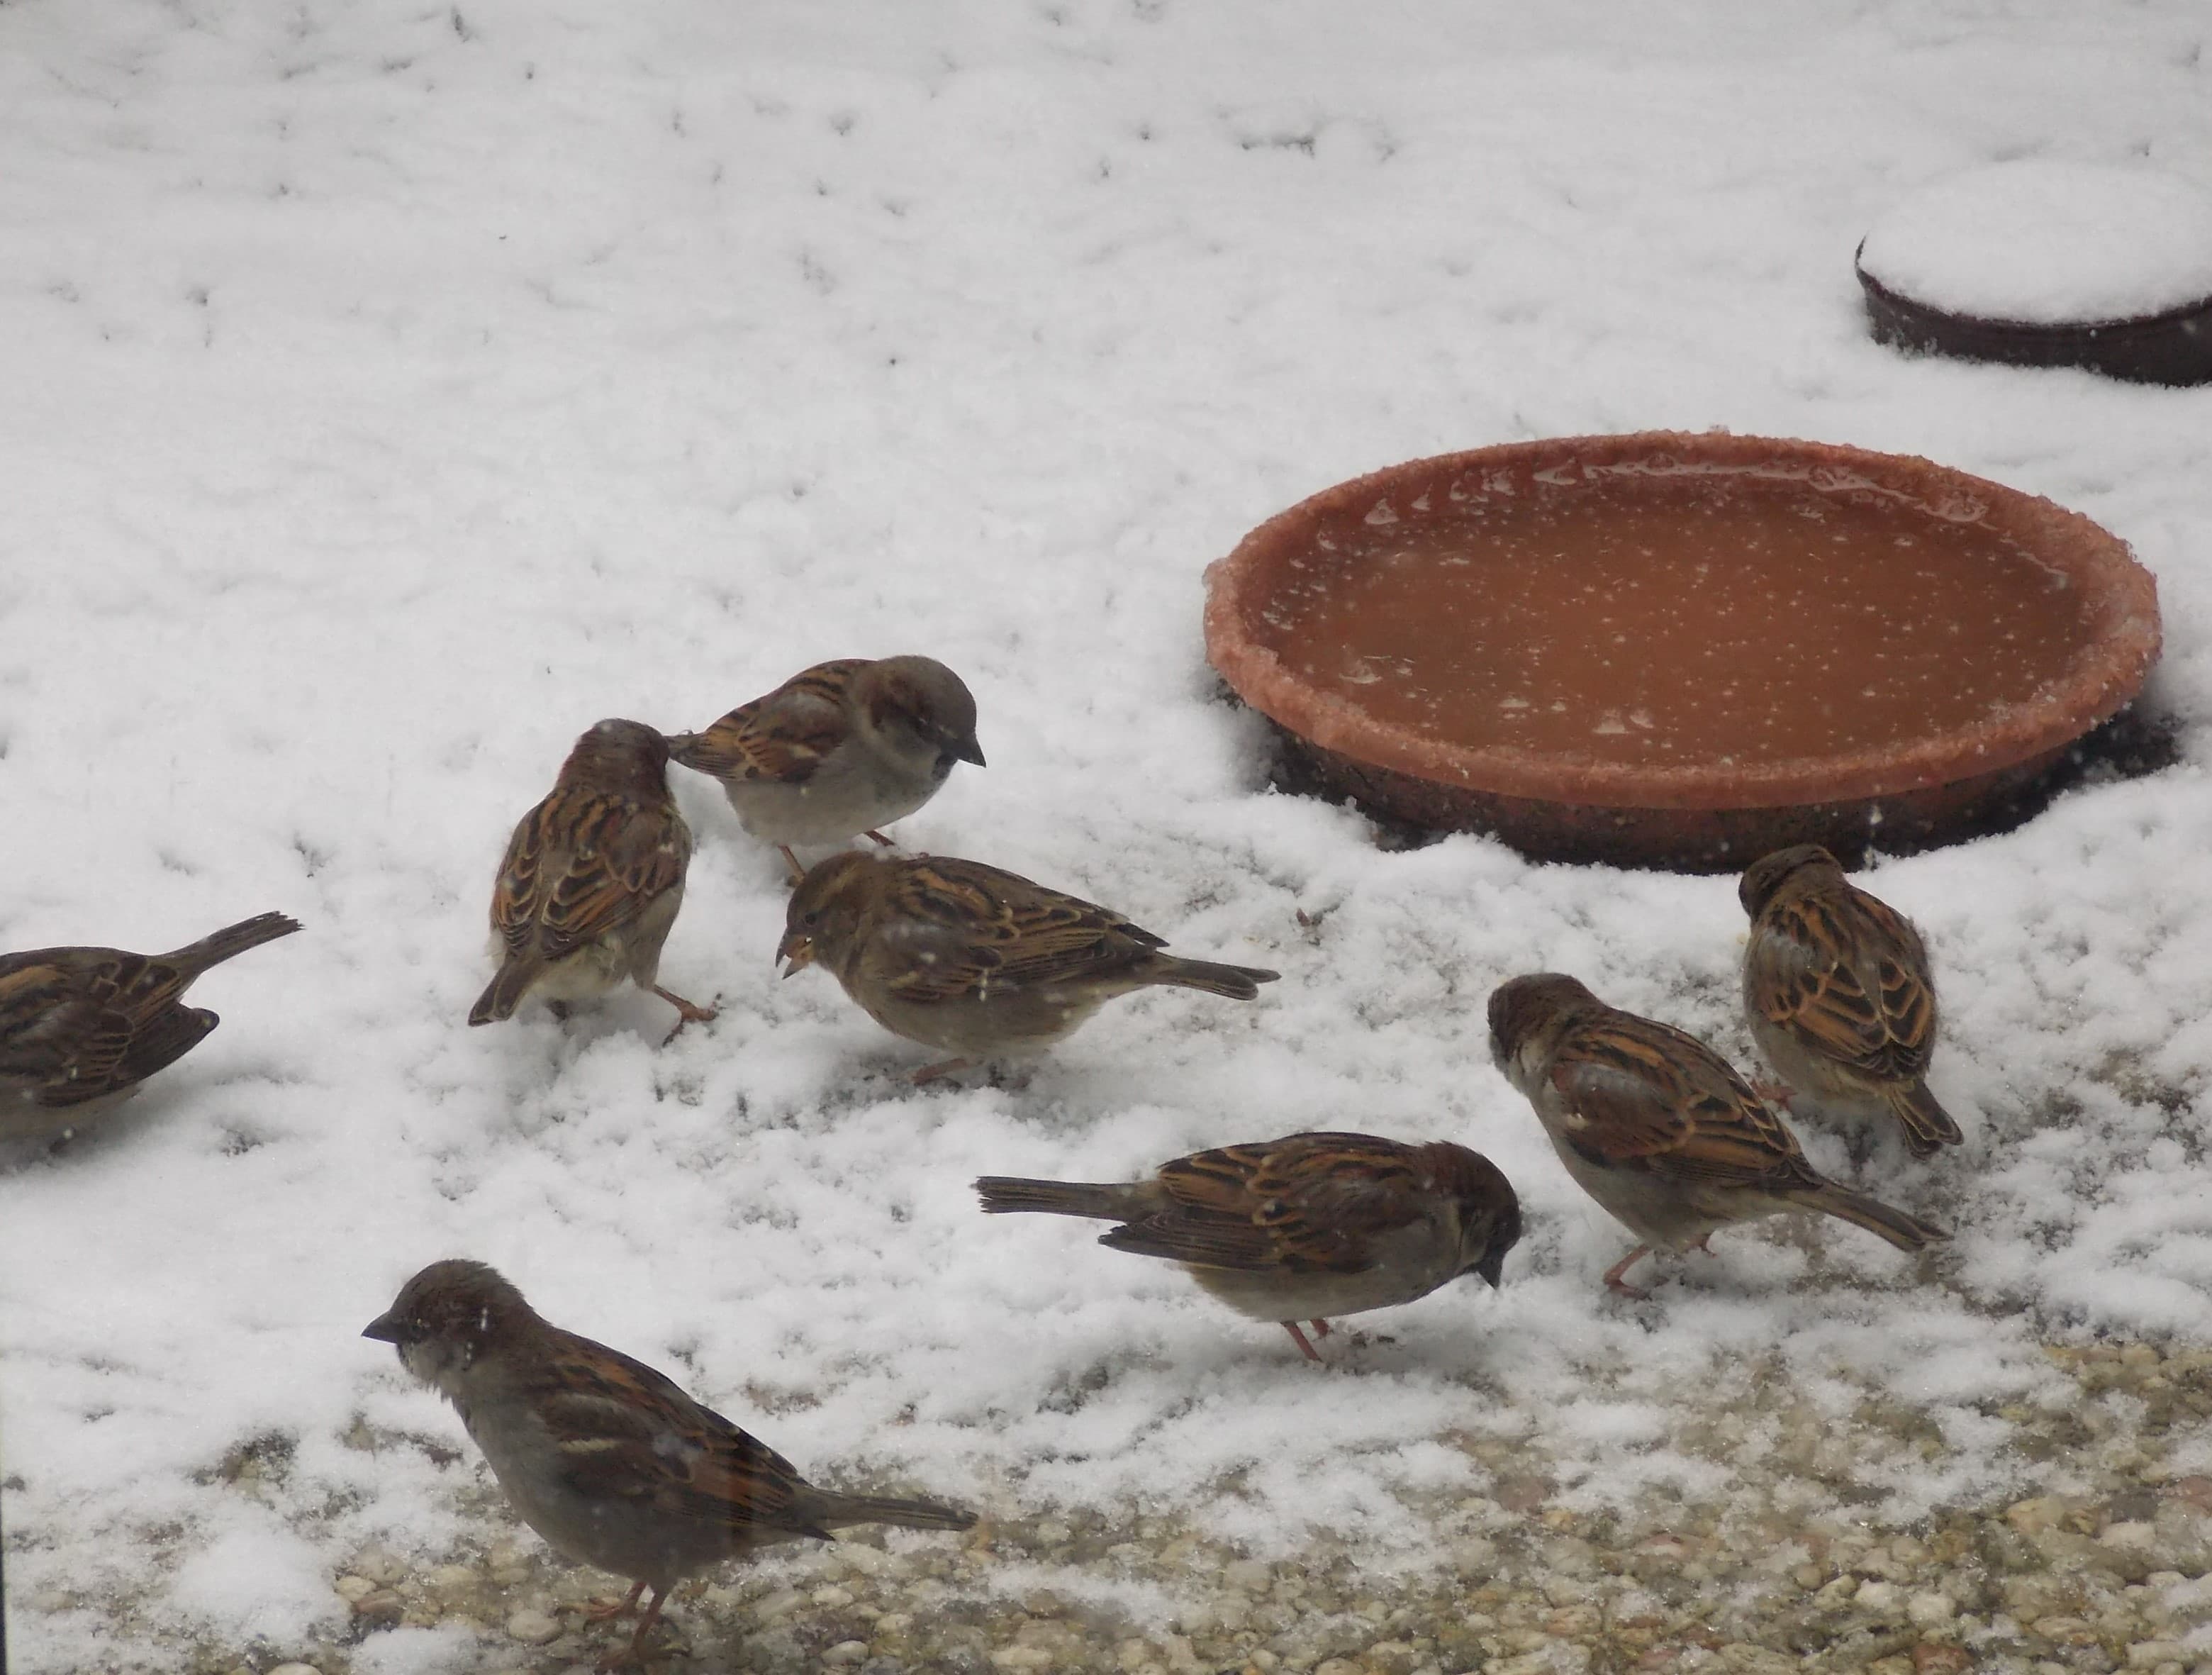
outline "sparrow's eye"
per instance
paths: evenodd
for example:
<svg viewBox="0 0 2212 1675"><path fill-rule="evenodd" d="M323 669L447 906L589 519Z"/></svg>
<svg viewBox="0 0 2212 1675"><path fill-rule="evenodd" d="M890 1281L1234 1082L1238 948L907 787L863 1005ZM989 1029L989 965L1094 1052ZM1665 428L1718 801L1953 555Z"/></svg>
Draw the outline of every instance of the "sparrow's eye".
<svg viewBox="0 0 2212 1675"><path fill-rule="evenodd" d="M802 923L811 927L819 923L823 916L823 911L817 908L808 911L802 916Z"/></svg>

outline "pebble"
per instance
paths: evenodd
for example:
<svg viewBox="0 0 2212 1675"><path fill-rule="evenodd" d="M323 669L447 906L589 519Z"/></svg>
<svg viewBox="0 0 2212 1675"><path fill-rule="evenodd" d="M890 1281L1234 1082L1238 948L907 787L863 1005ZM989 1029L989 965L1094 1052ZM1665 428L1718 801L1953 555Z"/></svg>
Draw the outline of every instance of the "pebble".
<svg viewBox="0 0 2212 1675"><path fill-rule="evenodd" d="M880 1550L855 1543L842 1544L836 1550L836 1557L846 1569L861 1575L875 1578L887 1574L894 1567L890 1556Z"/></svg>
<svg viewBox="0 0 2212 1675"><path fill-rule="evenodd" d="M784 1589L764 1598L755 1605L752 1615L763 1623L775 1622L797 1610L807 1602L807 1596L796 1589Z"/></svg>
<svg viewBox="0 0 2212 1675"><path fill-rule="evenodd" d="M2005 1515L2008 1522L2022 1534L2033 1535L2059 1526L2070 1510L2066 1502L2057 1497L2042 1496L2023 1500L2008 1508Z"/></svg>
<svg viewBox="0 0 2212 1675"><path fill-rule="evenodd" d="M434 1568L423 1578L424 1584L432 1591L444 1595L455 1596L475 1592L483 1580L473 1568L459 1564L447 1564Z"/></svg>
<svg viewBox="0 0 2212 1675"><path fill-rule="evenodd" d="M840 1667L860 1664L868 1656L867 1642L858 1640L847 1640L832 1645L822 1653L820 1661L827 1666Z"/></svg>
<svg viewBox="0 0 2212 1675"><path fill-rule="evenodd" d="M1845 1608L1859 1591L1860 1584L1856 1576L1845 1575L1836 1578L1816 1591L1814 1602L1817 1609L1828 1612L1838 1611Z"/></svg>
<svg viewBox="0 0 2212 1675"><path fill-rule="evenodd" d="M1899 1614L1903 1609L1903 1592L1893 1583L1884 1581L1869 1581L1861 1585L1851 1602L1856 1609L1885 1617Z"/></svg>
<svg viewBox="0 0 2212 1675"><path fill-rule="evenodd" d="M1265 1592L1272 1582L1272 1572L1268 1564L1249 1558L1236 1560L1224 1566L1222 1574L1224 1582L1229 1587L1248 1593Z"/></svg>
<svg viewBox="0 0 2212 1675"><path fill-rule="evenodd" d="M349 1568L350 1573L362 1576L380 1587L390 1587L400 1581L408 1574L409 1567L404 1560L387 1548L372 1545L358 1555Z"/></svg>
<svg viewBox="0 0 2212 1675"><path fill-rule="evenodd" d="M2091 1644L2098 1638L2096 1632L2087 1623L2076 1617L2053 1616L2038 1619L2032 1625L2033 1632L2042 1638L2063 1644Z"/></svg>
<svg viewBox="0 0 2212 1675"><path fill-rule="evenodd" d="M356 1617L372 1626L389 1626L398 1623L405 1614L405 1601L397 1591L387 1588L381 1588L353 1601L352 1607Z"/></svg>
<svg viewBox="0 0 2212 1675"><path fill-rule="evenodd" d="M1956 1613L1956 1603L1949 1595L1938 1592L1916 1593L1906 1603L1906 1615L1912 1623L1924 1628L1950 1622Z"/></svg>
<svg viewBox="0 0 2212 1675"><path fill-rule="evenodd" d="M2190 1655L2189 1649L2178 1642L2160 1640L2134 1643L2128 1648L2127 1660L2129 1669L2154 1669L2164 1664L2181 1665Z"/></svg>
<svg viewBox="0 0 2212 1675"><path fill-rule="evenodd" d="M562 1630L562 1625L556 1617L541 1610L525 1608L514 1611L507 1619L505 1629L509 1638L526 1644L544 1644L557 1637Z"/></svg>

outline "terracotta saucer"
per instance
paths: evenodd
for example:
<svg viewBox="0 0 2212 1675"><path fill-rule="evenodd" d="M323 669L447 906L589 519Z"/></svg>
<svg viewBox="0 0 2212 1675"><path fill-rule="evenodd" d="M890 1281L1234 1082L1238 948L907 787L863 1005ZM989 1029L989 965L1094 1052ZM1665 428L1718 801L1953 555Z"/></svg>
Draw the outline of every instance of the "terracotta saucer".
<svg viewBox="0 0 2212 1675"><path fill-rule="evenodd" d="M1916 458L1718 432L1568 438L1503 446L1402 464L1323 491L1263 523L1208 572L1205 629L1209 660L1240 697L1278 724L1301 771L1376 813L1430 829L1488 831L1537 858L1724 871L1789 842L1901 850L1976 833L2051 772L2075 742L2136 697L2160 649L2155 585L2121 541L2088 520L2044 500ZM1610 555L1586 575L1572 554L1525 560L1557 526L1598 540ZM1893 545L1911 568L1859 574L1842 557L1846 536L1864 548L1849 563L1882 565ZM1928 578L1944 609L1913 618L1912 576ZM1933 644L1929 725L1894 723L1923 712L1908 678L1927 679ZM1849 649L1865 613L1894 608L1866 649ZM1649 550L1660 570L1645 583L1633 555Z"/></svg>

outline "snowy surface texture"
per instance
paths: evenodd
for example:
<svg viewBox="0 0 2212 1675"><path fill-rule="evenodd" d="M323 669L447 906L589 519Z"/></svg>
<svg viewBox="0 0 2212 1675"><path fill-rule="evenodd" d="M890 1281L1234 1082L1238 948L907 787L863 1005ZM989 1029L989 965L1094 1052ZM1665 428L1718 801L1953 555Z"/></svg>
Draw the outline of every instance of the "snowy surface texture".
<svg viewBox="0 0 2212 1675"><path fill-rule="evenodd" d="M1333 1530L1386 1564L1423 1560L1423 1496L1480 1487L1469 1434L1553 1453L1572 1501L1727 1494L1728 1471L1672 1446L1678 1424L1778 1369L1844 1422L1866 1392L1931 1415L1946 1449L1868 1468L1866 1516L1893 1520L2033 1481L1998 1410L2045 1390L2039 1336L2212 1337L2212 1178L2197 1103L2211 1069L2212 394L1894 356L1867 341L1850 259L1862 228L1920 180L2022 154L2212 173L2212 26L2198 0L1720 6L1137 0L933 6L803 0L21 0L0 8L0 786L11 836L0 945L171 946L263 909L308 926L202 983L223 1026L99 1135L0 1178L10 1641L26 1669L127 1665L106 1600L238 1643L340 1619L329 1578L364 1540L430 1551L485 1528L459 1492L480 1470L455 1418L357 1331L423 1262L466 1253L501 1265L551 1318L653 1361L830 1483L939 1493L1014 1518L1055 1504L1177 1510L1271 1555ZM1482 1000L1508 974L1551 966L1748 1057L1734 1006L1741 922L1730 881L1533 865L1484 840L1385 854L1354 813L1270 793L1260 725L1218 700L1200 648L1200 571L1258 520L1315 489L1395 460L1540 435L1718 425L1924 454L2072 505L2124 535L2160 576L2169 647L2154 695L2184 728L2179 766L2075 794L2011 836L1881 867L1871 882L1928 931L1948 1006L1936 1086L1971 1140L1927 1166L1803 1124L1815 1160L1958 1230L1925 1273L1844 1226L1733 1232L1635 1307L1599 1290L1625 1237L1571 1186L1482 1048ZM467 1029L499 850L580 728L607 714L695 727L823 656L933 653L975 687L988 757L899 832L1110 902L1190 952L1281 969L1256 1005L1160 992L1123 1002L1009 1087L905 1085L921 1053L879 1032L819 971L775 980L781 875L702 781L678 777L701 845L662 978L723 1013L661 1050L667 1008L629 994L591 1018ZM1318 1370L1159 1264L1097 1250L1079 1223L977 1215L966 1183L981 1171L1115 1178L1194 1147L1324 1125L1474 1144L1519 1184L1531 1227L1497 1294L1472 1282L1361 1325L1389 1335ZM241 1496L223 1479L248 1448L289 1461L276 1492Z"/></svg>
<svg viewBox="0 0 2212 1675"><path fill-rule="evenodd" d="M1891 291L1947 313L2029 324L2096 323L2144 317L2212 298L2212 192L2197 180L2140 166L2114 166L2038 158L1973 168L1928 185L1881 214L1869 233L1859 259L1865 271Z"/></svg>

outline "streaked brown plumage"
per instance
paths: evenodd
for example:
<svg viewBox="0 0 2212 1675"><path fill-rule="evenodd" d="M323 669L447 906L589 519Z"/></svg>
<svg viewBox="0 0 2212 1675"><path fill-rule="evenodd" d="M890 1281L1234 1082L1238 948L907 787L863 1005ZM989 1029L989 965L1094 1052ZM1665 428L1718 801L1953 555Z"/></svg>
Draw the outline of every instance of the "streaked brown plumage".
<svg viewBox="0 0 2212 1675"><path fill-rule="evenodd" d="M692 840L666 784L667 743L658 732L635 721L603 720L579 738L548 796L527 813L514 831L495 881L490 916L494 952L501 967L469 1014L471 1026L506 1020L532 995L549 1002L559 1015L571 1002L597 999L628 978L675 1005L682 1025L716 1015L657 984L659 957L681 904Z"/></svg>
<svg viewBox="0 0 2212 1675"><path fill-rule="evenodd" d="M1913 1155L1923 1158L1964 1140L1957 1124L1925 1086L1938 1029L1938 1008L1927 953L1915 926L1888 905L1849 882L1832 855L1817 845L1800 845L1765 856L1746 871L1738 892L1752 923L1741 974L1747 1019L1763 1054L1786 1083L1817 1105L1850 1117L1891 1115L1900 1124Z"/></svg>
<svg viewBox="0 0 2212 1675"><path fill-rule="evenodd" d="M1720 1056L1683 1031L1607 1006L1572 977L1547 973L1513 978L1493 992L1489 1007L1492 1057L1499 1069L1528 1099L1569 1175L1642 1241L1604 1276L1609 1288L1640 1296L1623 1278L1626 1269L1654 1246L1676 1251L1705 1246L1711 1233L1731 1224L1791 1210L1815 1211L1850 1221L1907 1251L1948 1236L1939 1228L1819 1174L1804 1157L1794 1136Z"/></svg>
<svg viewBox="0 0 2212 1675"><path fill-rule="evenodd" d="M82 1126L147 1077L177 1061L217 1026L216 1013L182 1003L185 991L209 968L301 928L295 919L270 912L234 924L170 953L145 955L106 947L53 947L0 956L0 1140L54 1138Z"/></svg>
<svg viewBox="0 0 2212 1675"><path fill-rule="evenodd" d="M1304 1319L1326 1337L1328 1318L1410 1302L1468 1273L1498 1285L1504 1257L1522 1234L1517 1197L1502 1172L1480 1154L1447 1142L1413 1145L1351 1132L1316 1132L1199 1152L1164 1164L1151 1180L1100 1185L985 1176L975 1183L986 1213L1040 1212L1122 1222L1097 1240L1109 1248L1178 1261L1206 1290L1248 1317L1280 1323L1309 1360L1320 1359L1297 1324Z"/></svg>
<svg viewBox="0 0 2212 1675"><path fill-rule="evenodd" d="M929 657L902 655L877 660L842 659L811 667L774 691L734 710L700 733L673 735L669 745L675 761L720 780L727 800L749 833L780 847L795 880L803 874L793 846L842 845L861 833L888 845L879 828L917 811L936 794L957 762L985 763L975 737L976 708L968 687L950 668Z"/></svg>
<svg viewBox="0 0 2212 1675"><path fill-rule="evenodd" d="M881 860L850 850L818 862L802 880L787 907L786 933L777 951L788 975L817 961L833 971L851 997L889 1031L958 1057L915 1073L919 1081L1006 1055L1041 1051L1072 1032L1108 1000L1149 985L1176 986L1242 1000L1256 998L1258 984L1277 979L1275 971L1184 959L1163 953L1164 939L1094 904L983 863L941 856Z"/></svg>
<svg viewBox="0 0 2212 1675"><path fill-rule="evenodd" d="M641 1660L643 1643L676 1581L767 1545L799 1538L829 1539L835 1529L865 1523L957 1531L972 1526L972 1514L926 1501L841 1494L809 1484L789 1462L643 1362L544 1321L509 1282L483 1263L448 1258L421 1270L362 1336L394 1344L405 1368L451 1401L520 1517L565 1557L632 1579L627 1599L592 1615L609 1618L631 1608L649 1587L653 1594L628 1647L601 1660L599 1669Z"/></svg>

